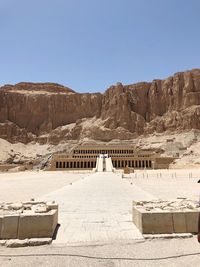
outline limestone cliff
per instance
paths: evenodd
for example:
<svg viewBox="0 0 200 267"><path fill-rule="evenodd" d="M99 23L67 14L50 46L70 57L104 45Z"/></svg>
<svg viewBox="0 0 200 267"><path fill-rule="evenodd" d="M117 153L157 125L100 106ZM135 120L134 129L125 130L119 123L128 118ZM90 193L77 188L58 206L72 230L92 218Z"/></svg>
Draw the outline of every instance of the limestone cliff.
<svg viewBox="0 0 200 267"><path fill-rule="evenodd" d="M20 141L26 143L34 140L43 143L48 142L56 144L63 140L80 139L85 137L95 139L107 141L113 139L130 139L142 134L157 132L183 131L193 129L200 129L200 69L194 69L194 70L178 73L164 80L155 80L148 83L144 82L130 85L123 85L119 83L109 88L102 94L99 93L89 94L90 93L80 94L66 87L57 84L47 83L21 83L14 85L6 85L0 88L0 137L13 142Z"/></svg>

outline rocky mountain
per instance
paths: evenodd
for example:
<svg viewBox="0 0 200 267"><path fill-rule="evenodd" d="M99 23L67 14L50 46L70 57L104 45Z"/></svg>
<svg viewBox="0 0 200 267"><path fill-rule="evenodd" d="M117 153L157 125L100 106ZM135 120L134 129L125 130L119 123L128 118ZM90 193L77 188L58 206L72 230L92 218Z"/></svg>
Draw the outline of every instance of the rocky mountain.
<svg viewBox="0 0 200 267"><path fill-rule="evenodd" d="M145 135L157 132L160 133L164 132L168 133L176 131L180 132L193 129L200 129L200 69L193 69L192 71L180 72L164 80L154 80L151 82L144 82L128 85L123 85L119 83L110 87L103 93L83 94L77 93L69 88L57 84L49 83L21 83L14 85L6 85L0 88L0 137L14 143L19 142L27 143L33 141L56 144L62 141L69 140L81 140L85 138L107 141L114 139L131 139L141 135Z"/></svg>

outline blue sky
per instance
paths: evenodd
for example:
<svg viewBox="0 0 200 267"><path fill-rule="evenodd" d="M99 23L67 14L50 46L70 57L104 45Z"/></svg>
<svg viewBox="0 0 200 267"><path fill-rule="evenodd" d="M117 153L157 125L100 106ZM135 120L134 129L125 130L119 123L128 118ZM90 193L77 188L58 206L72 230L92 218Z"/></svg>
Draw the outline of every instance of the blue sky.
<svg viewBox="0 0 200 267"><path fill-rule="evenodd" d="M79 92L89 92L104 91L107 87L120 81L124 84L134 83L140 81L150 81L156 78L165 78L176 72L200 67L200 0L194 0L0 0L0 84L15 83L23 81L40 82L56 82L67 86Z"/></svg>

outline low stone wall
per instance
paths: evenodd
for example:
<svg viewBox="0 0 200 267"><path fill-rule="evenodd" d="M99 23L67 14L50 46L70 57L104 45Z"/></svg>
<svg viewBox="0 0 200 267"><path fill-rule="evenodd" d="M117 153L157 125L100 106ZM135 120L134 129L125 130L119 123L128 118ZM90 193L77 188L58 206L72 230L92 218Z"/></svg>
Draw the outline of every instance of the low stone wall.
<svg viewBox="0 0 200 267"><path fill-rule="evenodd" d="M38 238L45 238L52 237L58 222L58 205L53 202L44 202L28 201L30 202L14 203L4 203L0 204L0 239L15 239Z"/></svg>
<svg viewBox="0 0 200 267"><path fill-rule="evenodd" d="M198 219L200 208L198 202L194 202L194 201L182 198L170 201L157 200L151 201L141 201L137 202L133 201L133 221L142 234L161 234L184 233L198 233Z"/></svg>

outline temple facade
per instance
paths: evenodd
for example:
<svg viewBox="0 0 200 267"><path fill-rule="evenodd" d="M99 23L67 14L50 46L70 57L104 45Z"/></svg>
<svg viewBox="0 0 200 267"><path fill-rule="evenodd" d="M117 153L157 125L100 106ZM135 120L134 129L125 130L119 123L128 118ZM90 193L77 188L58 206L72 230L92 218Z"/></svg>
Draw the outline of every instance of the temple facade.
<svg viewBox="0 0 200 267"><path fill-rule="evenodd" d="M111 158L112 162L114 168L118 169L122 169L126 167L137 169L164 169L169 168L169 164L173 162L174 158L170 157L163 157L156 153L145 150L140 151L136 149L132 146L124 145L83 145L75 148L71 153L67 154L55 154L52 159L51 163L50 170L65 170L86 169L91 170L96 167L97 162L97 158L101 155L105 155Z"/></svg>

